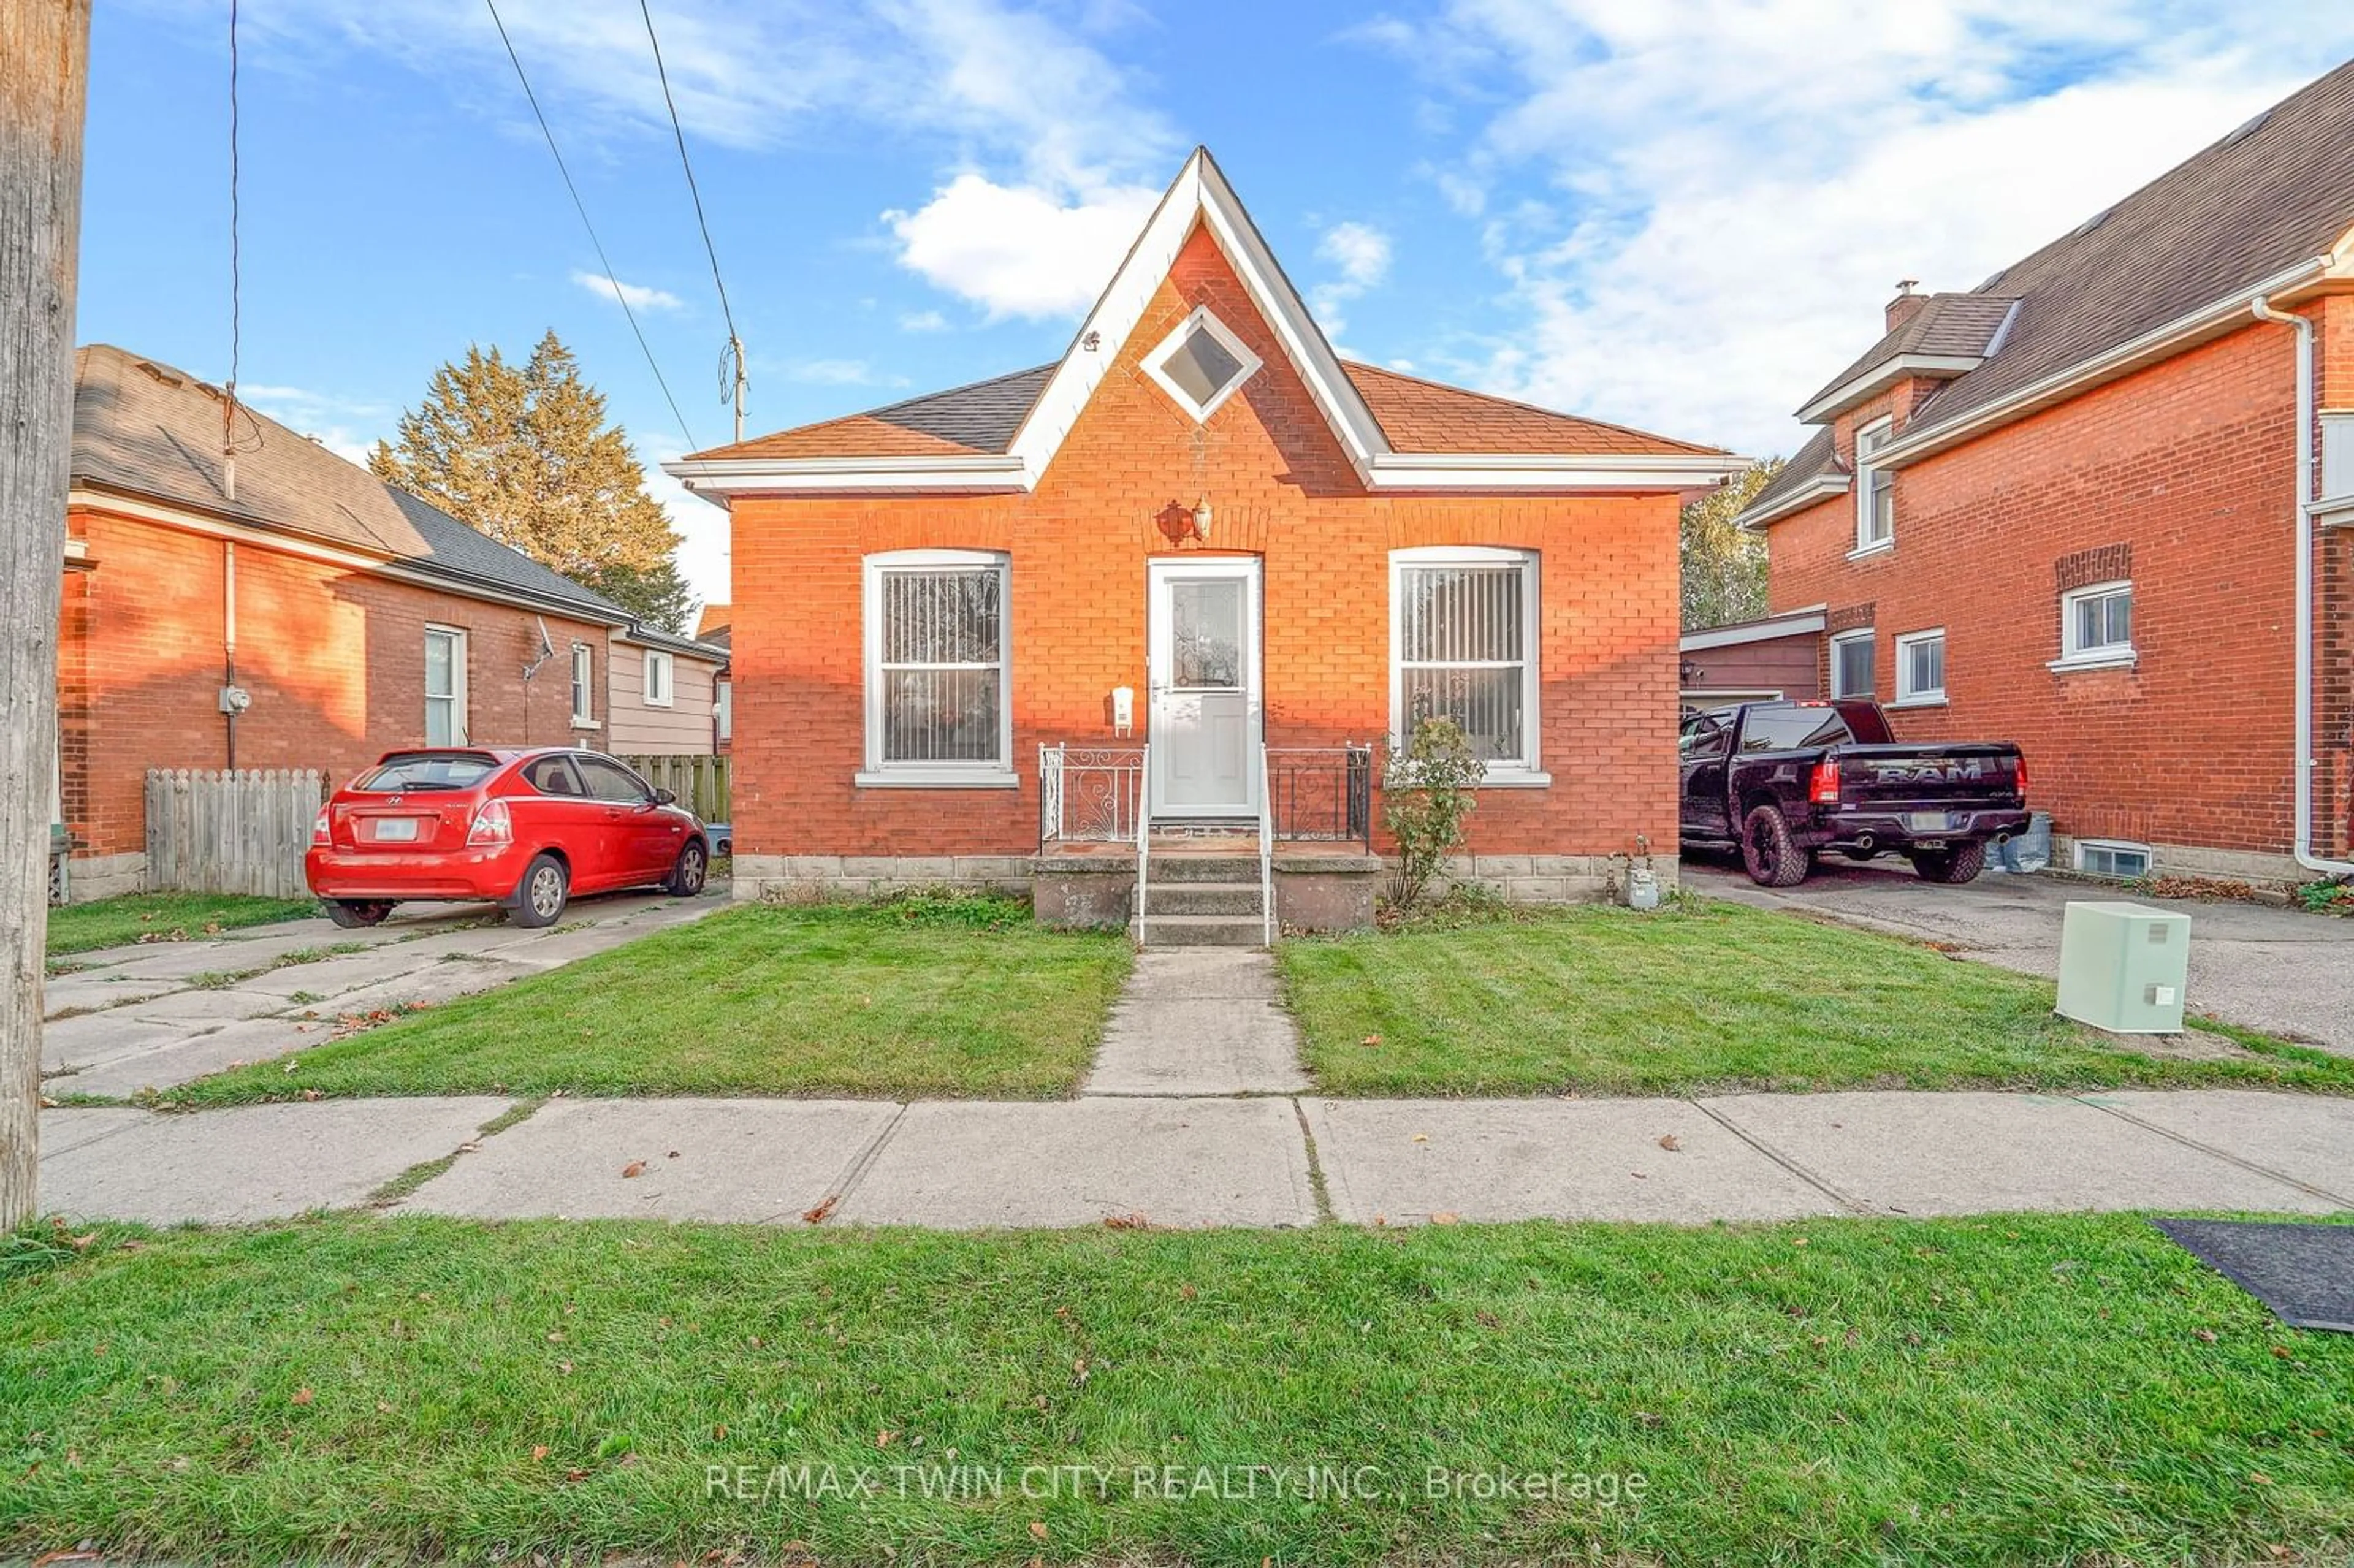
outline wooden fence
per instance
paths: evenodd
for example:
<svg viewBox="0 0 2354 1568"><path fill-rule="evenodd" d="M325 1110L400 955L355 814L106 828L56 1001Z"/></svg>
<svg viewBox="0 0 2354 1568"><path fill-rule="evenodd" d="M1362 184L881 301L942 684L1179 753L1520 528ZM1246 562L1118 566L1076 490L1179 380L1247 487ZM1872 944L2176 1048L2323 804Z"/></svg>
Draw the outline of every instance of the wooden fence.
<svg viewBox="0 0 2354 1568"><path fill-rule="evenodd" d="M313 769L155 770L147 771L144 789L147 885L149 888L295 898L308 893L302 862L325 791L324 774Z"/></svg>
<svg viewBox="0 0 2354 1568"><path fill-rule="evenodd" d="M705 822L731 822L730 757L706 754L678 754L653 756L620 756L617 758L638 772L656 788L666 789Z"/></svg>

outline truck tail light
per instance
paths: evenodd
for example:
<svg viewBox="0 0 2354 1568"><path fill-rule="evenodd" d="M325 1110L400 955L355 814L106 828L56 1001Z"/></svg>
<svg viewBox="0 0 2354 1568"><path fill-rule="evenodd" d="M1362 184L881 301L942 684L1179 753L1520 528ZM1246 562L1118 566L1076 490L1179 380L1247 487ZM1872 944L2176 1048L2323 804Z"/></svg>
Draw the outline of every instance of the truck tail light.
<svg viewBox="0 0 2354 1568"><path fill-rule="evenodd" d="M332 844L332 835L329 810L323 807L315 817L312 835L312 844L319 846L327 846Z"/></svg>
<svg viewBox="0 0 2354 1568"><path fill-rule="evenodd" d="M1840 766L1836 758L1818 763L1811 768L1808 789L1808 800L1811 804L1837 806L1840 800Z"/></svg>
<svg viewBox="0 0 2354 1568"><path fill-rule="evenodd" d="M513 840L511 815L504 799L493 799L484 802L478 810L470 827L466 842L469 846L497 846L510 844Z"/></svg>
<svg viewBox="0 0 2354 1568"><path fill-rule="evenodd" d="M2015 761L2015 789L2022 806L2026 803L2028 792L2028 769L2023 755Z"/></svg>

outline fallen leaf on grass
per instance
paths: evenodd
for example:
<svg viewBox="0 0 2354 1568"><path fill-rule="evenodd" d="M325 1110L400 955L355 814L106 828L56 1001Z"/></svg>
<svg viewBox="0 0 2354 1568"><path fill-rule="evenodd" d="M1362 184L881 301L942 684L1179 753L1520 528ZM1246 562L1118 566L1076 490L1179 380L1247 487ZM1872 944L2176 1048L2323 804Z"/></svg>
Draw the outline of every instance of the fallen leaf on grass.
<svg viewBox="0 0 2354 1568"><path fill-rule="evenodd" d="M1103 1223L1107 1228L1114 1230L1143 1230L1149 1228L1149 1221L1142 1213L1131 1213L1127 1214L1107 1216Z"/></svg>
<svg viewBox="0 0 2354 1568"><path fill-rule="evenodd" d="M2257 1485L2269 1486L2274 1484L2273 1478L2262 1471L2251 1471L2248 1478L2251 1482Z"/></svg>
<svg viewBox="0 0 2354 1568"><path fill-rule="evenodd" d="M1042 1521L1034 1520L1029 1523L1029 1531L1034 1538L1043 1542L1049 1538L1047 1526Z"/></svg>
<svg viewBox="0 0 2354 1568"><path fill-rule="evenodd" d="M2214 1331L2204 1328L2192 1330L2193 1337L2202 1342L2211 1344L2216 1342L2218 1337Z"/></svg>
<svg viewBox="0 0 2354 1568"><path fill-rule="evenodd" d="M1362 1045L1367 1047L1376 1047L1382 1043L1382 1037L1379 1033L1365 1035L1361 1042Z"/></svg>
<svg viewBox="0 0 2354 1568"><path fill-rule="evenodd" d="M531 1453L531 1457L535 1460L546 1459L551 1450L547 1445L534 1445Z"/></svg>
<svg viewBox="0 0 2354 1568"><path fill-rule="evenodd" d="M306 1087L301 1091L301 1097L306 1102L316 1102L322 1098L322 1091L314 1087Z"/></svg>
<svg viewBox="0 0 2354 1568"><path fill-rule="evenodd" d="M831 1215L842 1198L839 1192L827 1194L818 1204L804 1212L801 1216L805 1223L814 1225L822 1223Z"/></svg>
<svg viewBox="0 0 2354 1568"><path fill-rule="evenodd" d="M890 1430L883 1430L878 1432L875 1441L875 1446L878 1449L886 1447L897 1437L897 1432Z"/></svg>
<svg viewBox="0 0 2354 1568"><path fill-rule="evenodd" d="M292 1396L292 1403L300 1405L306 1405L313 1403L314 1395L313 1389L306 1386L298 1389Z"/></svg>
<svg viewBox="0 0 2354 1568"><path fill-rule="evenodd" d="M641 1160L632 1161L625 1165L620 1171L621 1178L631 1179L642 1176L645 1169L645 1161Z"/></svg>

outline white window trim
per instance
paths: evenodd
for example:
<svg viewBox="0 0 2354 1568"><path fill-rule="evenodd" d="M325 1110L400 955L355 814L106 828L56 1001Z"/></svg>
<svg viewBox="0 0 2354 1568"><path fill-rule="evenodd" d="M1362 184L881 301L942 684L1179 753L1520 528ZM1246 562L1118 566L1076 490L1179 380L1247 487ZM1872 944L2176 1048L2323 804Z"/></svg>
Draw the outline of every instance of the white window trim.
<svg viewBox="0 0 2354 1568"><path fill-rule="evenodd" d="M428 691L424 699L424 713L429 715L431 703L439 700L450 700L452 707L452 732L449 746L461 747L471 745L470 700L468 673L470 637L466 628L428 622L423 629L428 641L436 634L451 638L451 692L447 699L439 698ZM429 737L429 721L423 731Z"/></svg>
<svg viewBox="0 0 2354 1568"><path fill-rule="evenodd" d="M1191 313L1143 358L1142 365L1148 376L1197 423L1204 423L1261 369L1263 361L1204 304ZM1205 329L1242 366L1240 373L1205 404L1199 404L1161 368L1162 361L1182 344L1197 325Z"/></svg>
<svg viewBox="0 0 2354 1568"><path fill-rule="evenodd" d="M1522 570L1523 758L1515 761L1490 761L1485 764L1483 788L1549 788L1553 777L1539 765L1543 756L1541 720L1543 625L1540 614L1542 557L1538 551L1506 547L1447 546L1409 547L1390 552L1389 677L1390 734L1401 748L1406 741L1402 652L1402 586L1405 568L1420 567L1518 566Z"/></svg>
<svg viewBox="0 0 2354 1568"><path fill-rule="evenodd" d="M865 721L864 767L853 776L857 788L948 789L1013 789L1020 783L1012 765L1013 692L1012 652L1014 636L1009 556L1002 552L939 549L918 549L870 554L863 561L863 641L862 672ZM889 570L994 567L1000 577L1000 761L994 763L885 761L882 755L884 741L883 684L879 677L882 634L881 577Z"/></svg>
<svg viewBox="0 0 2354 1568"><path fill-rule="evenodd" d="M642 662L642 687L645 706L665 708L675 706L675 673L674 657L666 651L649 649L644 651ZM658 668L662 673L662 694L656 695L654 675Z"/></svg>
<svg viewBox="0 0 2354 1568"><path fill-rule="evenodd" d="M2084 853L2088 848L2125 853L2137 853L2144 857L2144 870L2138 874L2147 875L2155 869L2155 855L2150 845L2137 842L2080 838L2073 841L2071 846L2071 868L2079 874L2090 875L2104 875L2107 874L2084 872Z"/></svg>
<svg viewBox="0 0 2354 1568"><path fill-rule="evenodd" d="M1866 627L1835 634L1829 639L1829 654L1827 683L1830 689L1829 695L1835 700L1876 697L1876 628ZM1841 644L1861 642L1872 645L1873 676L1869 688L1862 692L1846 692L1839 688L1840 652Z"/></svg>
<svg viewBox="0 0 2354 1568"><path fill-rule="evenodd" d="M593 647L588 643L574 642L571 647L573 701L569 726L576 730L595 730L600 727L595 717L595 662Z"/></svg>
<svg viewBox="0 0 2354 1568"><path fill-rule="evenodd" d="M716 742L732 742L733 716L733 678L721 678L714 682L714 734Z"/></svg>
<svg viewBox="0 0 2354 1568"><path fill-rule="evenodd" d="M1864 450L1866 439L1893 433L1893 417L1884 417L1857 428L1854 438L1854 485L1856 499L1854 546L1847 557L1850 559L1894 549L1895 538L1893 497L1889 535L1883 539L1874 539L1871 533L1874 499L1873 476L1883 469L1885 464L1868 460Z"/></svg>
<svg viewBox="0 0 2354 1568"><path fill-rule="evenodd" d="M2084 599L2125 590L2130 594L2134 586L2131 579L2115 579L2073 588L2060 595L2059 609L2062 656L2047 664L2047 668L2056 673L2137 667L2138 652L2133 643L2104 645L2086 652L2076 647L2075 608Z"/></svg>
<svg viewBox="0 0 2354 1568"><path fill-rule="evenodd" d="M1939 627L1899 635L1894 639L1896 686L1896 699L1882 705L1888 708L1925 707L1946 705L1948 701L1946 690L1942 684L1934 689L1913 691L1907 689L1908 666L1907 652L1911 646L1933 641L1942 643L1946 641L1946 628Z"/></svg>

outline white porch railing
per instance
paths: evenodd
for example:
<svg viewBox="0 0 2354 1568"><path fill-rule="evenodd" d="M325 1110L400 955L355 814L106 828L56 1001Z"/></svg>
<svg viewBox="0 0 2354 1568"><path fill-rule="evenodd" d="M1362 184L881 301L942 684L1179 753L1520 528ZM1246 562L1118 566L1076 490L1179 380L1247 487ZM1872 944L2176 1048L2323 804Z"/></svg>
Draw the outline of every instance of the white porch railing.
<svg viewBox="0 0 2354 1568"><path fill-rule="evenodd" d="M1259 747L1258 832L1259 874L1265 944L1272 949L1277 937L1277 920L1272 881L1272 854L1274 815L1273 797L1269 786L1268 748L1262 743Z"/></svg>
<svg viewBox="0 0 2354 1568"><path fill-rule="evenodd" d="M1064 744L1040 745L1040 845L1069 842L1127 842L1139 832L1146 819L1145 790L1147 747L1080 747Z"/></svg>

